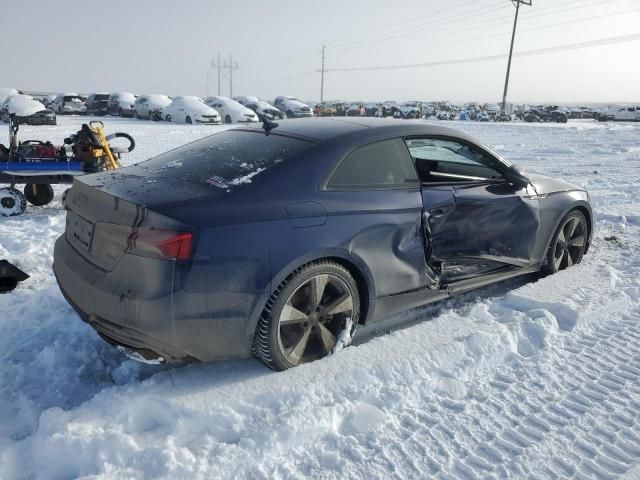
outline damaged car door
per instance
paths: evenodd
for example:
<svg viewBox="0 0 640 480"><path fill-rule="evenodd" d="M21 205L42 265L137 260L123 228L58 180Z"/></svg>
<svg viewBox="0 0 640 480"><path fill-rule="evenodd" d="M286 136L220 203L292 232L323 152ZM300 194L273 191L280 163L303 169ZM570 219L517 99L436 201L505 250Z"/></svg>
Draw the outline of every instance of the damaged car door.
<svg viewBox="0 0 640 480"><path fill-rule="evenodd" d="M413 158L421 181L423 202L423 230L425 237L427 272L432 287L441 288L467 279L531 266L534 262L533 254L540 221L538 198L530 183L508 180L509 165L478 147L457 138L406 138L406 143Z"/></svg>

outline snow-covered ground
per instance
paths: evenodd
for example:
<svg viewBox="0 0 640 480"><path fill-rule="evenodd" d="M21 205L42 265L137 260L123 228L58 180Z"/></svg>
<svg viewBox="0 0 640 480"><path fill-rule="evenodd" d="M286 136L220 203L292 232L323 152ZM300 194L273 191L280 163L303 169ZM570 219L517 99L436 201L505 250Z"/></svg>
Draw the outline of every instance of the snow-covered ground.
<svg viewBox="0 0 640 480"><path fill-rule="evenodd" d="M106 344L74 314L57 289L51 270L53 240L63 232L65 219L59 200L44 208L29 207L26 216L0 219L0 258L9 258L32 276L10 295L0 295L0 479L136 478L465 478L640 478L640 124L602 124L580 121L562 125L447 123L475 135L530 172L560 176L588 188L598 216L594 244L582 264L551 277L508 282L403 315L413 326L371 339L327 359L277 374L250 360L172 368L137 364ZM208 134L212 127L171 125L106 118L107 131L122 130L134 135L138 148L124 160L127 165ZM22 138L43 138L59 142L79 127L81 118L59 117L60 126L23 128ZM7 133L2 127L0 142L6 143Z"/></svg>

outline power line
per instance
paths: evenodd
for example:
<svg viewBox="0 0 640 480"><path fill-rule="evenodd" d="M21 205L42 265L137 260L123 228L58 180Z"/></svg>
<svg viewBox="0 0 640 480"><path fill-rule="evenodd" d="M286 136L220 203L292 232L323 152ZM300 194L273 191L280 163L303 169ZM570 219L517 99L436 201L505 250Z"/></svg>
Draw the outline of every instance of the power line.
<svg viewBox="0 0 640 480"><path fill-rule="evenodd" d="M409 47L403 47L385 50L376 50L370 53L377 55L402 51L408 51L440 46L448 46L456 44L465 43L494 38L503 37L510 32L499 32L501 33L473 37L469 37L457 40L413 45ZM566 21L556 23L537 26L529 28L519 29L520 33L540 30L579 23L611 17L640 11L640 7L627 10L582 18ZM367 55L366 53L359 53L358 56Z"/></svg>
<svg viewBox="0 0 640 480"><path fill-rule="evenodd" d="M446 13L456 9L464 7L471 4L477 4L477 0L472 0L462 4L427 13L380 27L351 34L339 37L326 41L325 44L330 46L337 43L338 45L342 43L351 43L354 41L343 42L344 39L366 35L372 32L389 29L390 27L406 23L416 22L426 17L433 17L442 13ZM256 57L256 60L270 61L276 59L287 59L301 56L316 52L319 45L315 44L307 47L301 50L294 51L283 56L271 57ZM481 10L487 7L485 6L479 9ZM433 21L441 21L445 19L435 20ZM491 5L498 5L497 2ZM418 28L422 28L421 24ZM503 2L499 1L500 5Z"/></svg>
<svg viewBox="0 0 640 480"><path fill-rule="evenodd" d="M474 63L502 59L508 56L507 54L497 54L495 55L449 60L430 62L393 65L374 66L358 67L339 67L326 70L328 72L369 71L406 69L426 67L470 63ZM640 40L640 33L607 38L577 43L516 52L513 53L514 56L531 56L573 50L619 43L625 43Z"/></svg>
<svg viewBox="0 0 640 480"><path fill-rule="evenodd" d="M435 26L427 32L430 34L433 30L443 26L449 26L470 18L477 19L478 16L494 13L499 10L503 10L504 4L501 0L488 6L483 6L466 12L462 15L458 14L442 18L437 18L413 27L400 30L396 30L388 32L369 38L363 38L351 41L344 44L333 47L337 50L341 50L354 48L358 45L365 44L376 43L400 37L404 40L409 35L413 32L424 33L426 27Z"/></svg>
<svg viewBox="0 0 640 480"><path fill-rule="evenodd" d="M365 45L358 45L340 48L335 51L339 51L362 48L376 48L372 43L378 43L382 41L386 44L392 43L405 43L410 40L415 40L427 37L432 37L435 32L441 35L445 35L459 33L466 33L476 30L485 30L489 27L506 25L512 22L512 14L496 18L491 22L487 20L474 21L463 26L453 26L456 28L451 29L451 24L442 25L431 28L428 32L421 31L417 31L413 34L406 32L401 35L390 37L372 40ZM535 19L568 11L574 11L605 3L610 4L614 1L619 0L599 0L585 5L584 0L573 0L575 1L566 2L561 5L554 5L536 9L536 13L523 18L522 21L528 22ZM574 4L580 4L576 6L571 6Z"/></svg>

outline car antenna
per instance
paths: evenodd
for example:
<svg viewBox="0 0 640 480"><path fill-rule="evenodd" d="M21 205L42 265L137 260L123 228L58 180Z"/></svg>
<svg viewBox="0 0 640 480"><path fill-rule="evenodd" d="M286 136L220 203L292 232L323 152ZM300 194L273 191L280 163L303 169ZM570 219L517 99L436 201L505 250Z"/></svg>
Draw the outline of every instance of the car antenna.
<svg viewBox="0 0 640 480"><path fill-rule="evenodd" d="M265 132L265 135L268 136L272 129L276 128L280 125L278 123L274 122L268 118L265 114L263 117L263 125L262 125Z"/></svg>

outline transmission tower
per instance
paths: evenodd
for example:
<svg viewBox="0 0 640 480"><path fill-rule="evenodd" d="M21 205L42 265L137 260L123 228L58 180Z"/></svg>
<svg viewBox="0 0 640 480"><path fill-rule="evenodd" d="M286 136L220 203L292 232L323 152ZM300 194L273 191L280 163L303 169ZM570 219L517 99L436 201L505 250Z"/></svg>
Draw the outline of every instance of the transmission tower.
<svg viewBox="0 0 640 480"><path fill-rule="evenodd" d="M218 96L222 95L221 94L221 86L224 79L229 79L229 97L233 97L233 70L236 70L240 68L237 62L234 65L232 55L229 55L229 61L221 61L221 55L218 53L217 62L214 60L211 61L211 67L217 68L218 76L218 81L217 88Z"/></svg>

